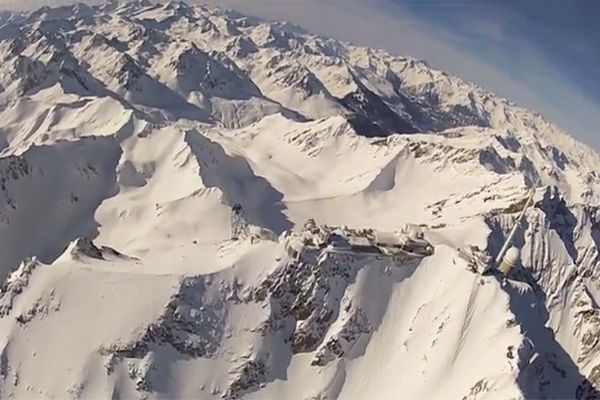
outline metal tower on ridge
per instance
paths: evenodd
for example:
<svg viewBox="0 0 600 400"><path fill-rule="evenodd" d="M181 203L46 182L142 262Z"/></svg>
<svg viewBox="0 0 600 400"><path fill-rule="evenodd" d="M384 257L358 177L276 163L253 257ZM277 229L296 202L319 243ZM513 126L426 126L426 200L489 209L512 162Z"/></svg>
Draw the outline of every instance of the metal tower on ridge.
<svg viewBox="0 0 600 400"><path fill-rule="evenodd" d="M243 239L249 235L249 229L248 224L244 210L241 204L237 203L232 207L231 222L231 239L234 240Z"/></svg>
<svg viewBox="0 0 600 400"><path fill-rule="evenodd" d="M514 266L519 262L520 254L520 249L511 246L515 235L518 229L521 227L522 221L527 211L532 204L537 189L541 181L539 177L537 183L533 186L524 206L517 218L513 227L509 233L495 260L496 265L504 275L507 275Z"/></svg>

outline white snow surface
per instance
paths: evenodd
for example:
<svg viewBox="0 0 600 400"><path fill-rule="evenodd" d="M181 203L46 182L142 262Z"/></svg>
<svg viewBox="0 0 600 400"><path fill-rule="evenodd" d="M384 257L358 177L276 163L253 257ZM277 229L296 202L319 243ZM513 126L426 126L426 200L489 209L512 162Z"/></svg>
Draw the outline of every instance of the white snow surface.
<svg viewBox="0 0 600 400"><path fill-rule="evenodd" d="M313 35L292 24L262 21L228 10L142 0L41 9L28 15L1 15L0 36L0 280L0 398L55 398L442 399L598 398L600 386L600 157L537 115L472 84L431 68L422 61ZM349 252L304 249L294 258L287 249L289 231L299 232L309 217L322 225L395 232L410 224L419 225L436 252L430 256L407 261ZM539 194L515 240L523 263L507 277L474 274L458 250L471 245L494 257L537 181ZM242 205L253 238L231 241L232 206Z"/></svg>

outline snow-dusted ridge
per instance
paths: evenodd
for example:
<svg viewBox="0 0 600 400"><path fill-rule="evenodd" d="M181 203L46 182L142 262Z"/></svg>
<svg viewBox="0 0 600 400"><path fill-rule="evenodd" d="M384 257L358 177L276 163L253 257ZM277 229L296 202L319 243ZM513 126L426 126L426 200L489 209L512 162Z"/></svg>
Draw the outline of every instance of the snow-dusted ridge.
<svg viewBox="0 0 600 400"><path fill-rule="evenodd" d="M460 398L596 398L600 384L600 252L600 157L532 112L459 79L429 67L425 62L315 36L287 23L268 23L230 11L172 2L160 4L139 1L43 8L28 15L0 14L0 279L0 398ZM392 232L417 224L434 248L434 254L413 259L400 259L351 249L338 252L316 247L289 252L290 238L313 239L303 224L308 218L345 232L358 229ZM533 185L540 182L536 199L515 239L524 264L507 279L473 273L458 249L476 245L488 258L496 255ZM253 237L230 241L232 208L241 203Z"/></svg>

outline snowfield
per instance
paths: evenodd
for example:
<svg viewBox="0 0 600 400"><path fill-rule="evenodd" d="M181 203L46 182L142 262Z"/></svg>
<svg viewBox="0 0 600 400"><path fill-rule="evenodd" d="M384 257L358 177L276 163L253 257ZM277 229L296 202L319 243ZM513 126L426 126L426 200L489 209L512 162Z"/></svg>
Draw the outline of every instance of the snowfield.
<svg viewBox="0 0 600 400"><path fill-rule="evenodd" d="M288 23L265 22L233 12L174 2L161 4L139 1L43 8L28 15L5 13L0 19L0 280L0 398L281 399L594 399L600 396L600 157L534 113L417 60L316 36ZM495 258L532 189L536 195L513 242L521 251L521 265L505 278L496 271L481 276L461 254L473 245L489 258ZM361 244L346 245L343 240L388 237L415 226L434 252L398 257ZM231 221L239 204L250 227L240 240L232 240ZM320 234L339 240L321 245ZM306 228L309 218L319 227Z"/></svg>

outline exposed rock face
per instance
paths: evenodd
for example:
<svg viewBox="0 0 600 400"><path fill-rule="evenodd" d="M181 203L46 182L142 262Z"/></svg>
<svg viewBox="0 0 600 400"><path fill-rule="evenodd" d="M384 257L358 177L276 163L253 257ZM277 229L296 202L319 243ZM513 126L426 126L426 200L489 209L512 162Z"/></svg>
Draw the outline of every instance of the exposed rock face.
<svg viewBox="0 0 600 400"><path fill-rule="evenodd" d="M373 329L366 314L361 308L357 308L347 319L341 329L328 338L319 348L314 359L311 364L314 365L323 366L336 359L344 356L348 349L352 347L362 335L368 335Z"/></svg>
<svg viewBox="0 0 600 400"><path fill-rule="evenodd" d="M296 327L290 339L293 353L312 352L323 341L325 334L331 325L337 318L342 297L347 286L352 280L358 267L355 256L343 254L335 255L313 251L302 252L299 261L278 270L264 281L255 296L262 297L262 291L267 291L275 304L274 311L269 317L267 328L268 333L293 323ZM285 321L291 317L293 321Z"/></svg>
<svg viewBox="0 0 600 400"><path fill-rule="evenodd" d="M29 259L22 262L17 270L13 272L5 282L0 290L1 295L0 316L4 317L9 314L12 309L13 302L15 297L22 293L29 283L30 277L34 270L39 267L39 263L34 257L33 259Z"/></svg>
<svg viewBox="0 0 600 400"><path fill-rule="evenodd" d="M220 298L211 300L208 293L212 284L210 278L199 277L201 278L186 278L165 308L164 313L157 322L147 327L141 337L132 343L113 345L101 350L101 354L119 358L144 358L153 346L171 346L180 353L195 358L201 357L208 358L213 357L219 348L224 330L223 323L225 310L219 304L226 300L225 294L220 294Z"/></svg>

